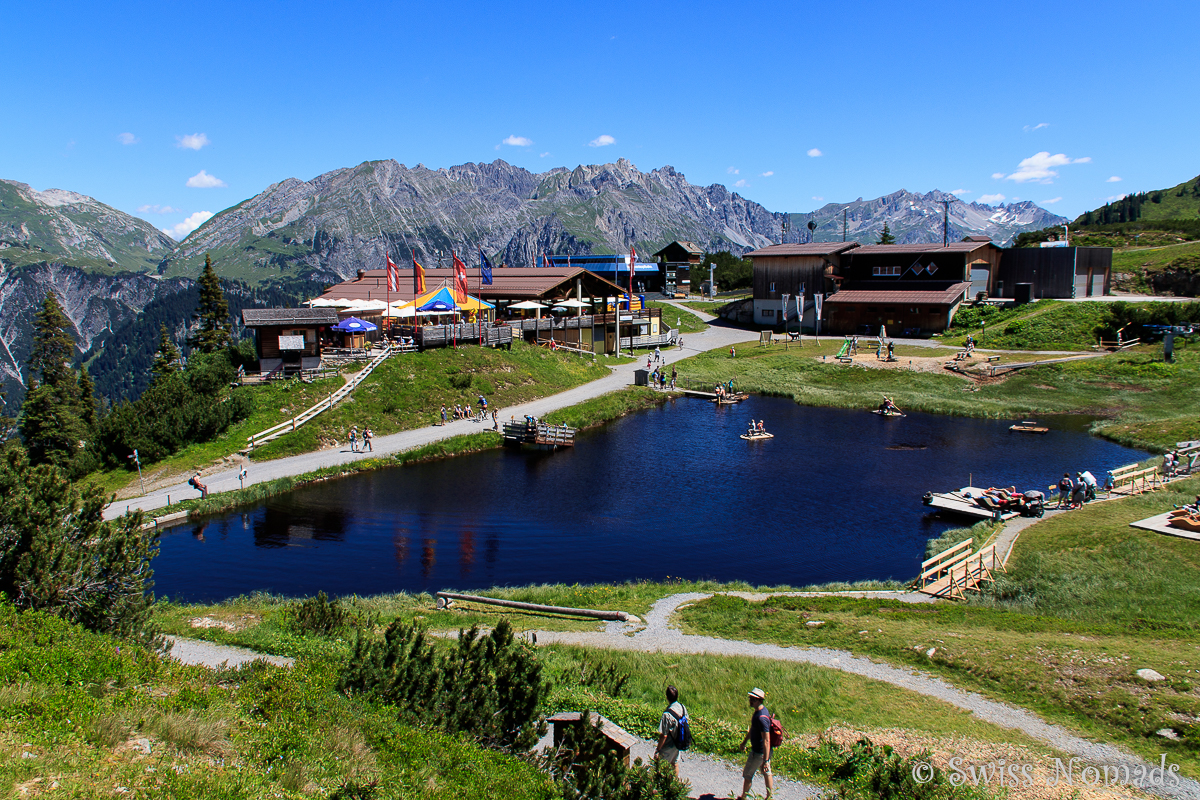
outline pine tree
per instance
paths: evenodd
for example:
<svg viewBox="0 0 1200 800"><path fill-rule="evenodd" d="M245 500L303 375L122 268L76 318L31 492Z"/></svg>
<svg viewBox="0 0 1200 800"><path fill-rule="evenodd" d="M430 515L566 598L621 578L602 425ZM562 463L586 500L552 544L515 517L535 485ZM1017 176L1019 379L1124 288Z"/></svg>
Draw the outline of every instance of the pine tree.
<svg viewBox="0 0 1200 800"><path fill-rule="evenodd" d="M229 345L231 338L228 305L218 277L212 267L211 257L206 254L205 267L199 279L199 302L196 318L200 324L196 334L189 339L189 344L203 353L213 353L222 351Z"/></svg>
<svg viewBox="0 0 1200 800"><path fill-rule="evenodd" d="M60 467L71 477L80 477L86 470L84 449L92 437L95 405L90 378L86 378L83 387L71 366L75 351L74 341L68 329L69 322L52 294L48 294L34 322L33 346L28 364L31 374L29 382L30 388L23 403L20 427L30 459L34 464L52 463ZM82 394L81 388L87 390L86 399Z"/></svg>
<svg viewBox="0 0 1200 800"><path fill-rule="evenodd" d="M160 339L159 346L152 369L155 380L179 371L179 364L180 354L164 323L160 327Z"/></svg>
<svg viewBox="0 0 1200 800"><path fill-rule="evenodd" d="M151 562L158 550L158 534L155 529L143 530L141 511L107 522L102 514L107 498L99 487L73 484L55 465L32 466L21 448L10 448L0 459L0 530L5 532L0 554L0 588L18 607L45 610L94 630L122 635L149 636L152 577Z"/></svg>
<svg viewBox="0 0 1200 800"><path fill-rule="evenodd" d="M94 385L86 366L81 366L77 383L78 389L77 393L79 401L80 416L84 423L90 430L94 430L99 414L99 410L95 392Z"/></svg>
<svg viewBox="0 0 1200 800"><path fill-rule="evenodd" d="M882 245L895 243L895 240L891 233L888 225L885 221L885 223L877 243Z"/></svg>

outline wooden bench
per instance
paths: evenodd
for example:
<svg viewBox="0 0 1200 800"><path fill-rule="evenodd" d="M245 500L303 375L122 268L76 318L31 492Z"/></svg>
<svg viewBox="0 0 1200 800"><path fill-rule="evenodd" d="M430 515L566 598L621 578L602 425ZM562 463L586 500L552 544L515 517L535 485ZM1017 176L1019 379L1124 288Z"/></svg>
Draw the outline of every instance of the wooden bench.
<svg viewBox="0 0 1200 800"><path fill-rule="evenodd" d="M992 363L997 362L1003 357L998 355L996 356L991 356L986 359L988 363Z"/></svg>

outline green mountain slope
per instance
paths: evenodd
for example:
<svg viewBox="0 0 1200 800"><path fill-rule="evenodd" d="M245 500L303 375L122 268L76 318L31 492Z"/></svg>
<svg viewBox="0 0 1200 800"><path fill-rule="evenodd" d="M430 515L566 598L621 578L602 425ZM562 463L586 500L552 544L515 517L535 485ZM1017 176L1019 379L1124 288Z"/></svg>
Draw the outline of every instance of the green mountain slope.
<svg viewBox="0 0 1200 800"><path fill-rule="evenodd" d="M1200 219L1200 175L1167 189L1131 194L1082 215L1074 221L1076 225L1103 225L1141 221Z"/></svg>

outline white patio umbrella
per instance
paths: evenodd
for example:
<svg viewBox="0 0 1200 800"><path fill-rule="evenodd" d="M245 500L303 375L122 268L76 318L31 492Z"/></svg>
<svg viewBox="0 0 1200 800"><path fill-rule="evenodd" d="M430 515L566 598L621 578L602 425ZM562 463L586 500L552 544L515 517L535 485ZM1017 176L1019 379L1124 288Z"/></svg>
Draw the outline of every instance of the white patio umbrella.
<svg viewBox="0 0 1200 800"><path fill-rule="evenodd" d="M590 304L577 299L572 298L554 303L554 308L573 308L578 309L577 314L581 316L583 308L589 308Z"/></svg>
<svg viewBox="0 0 1200 800"><path fill-rule="evenodd" d="M532 301L525 301L511 305L507 308L524 310L539 309L545 308L548 306Z"/></svg>

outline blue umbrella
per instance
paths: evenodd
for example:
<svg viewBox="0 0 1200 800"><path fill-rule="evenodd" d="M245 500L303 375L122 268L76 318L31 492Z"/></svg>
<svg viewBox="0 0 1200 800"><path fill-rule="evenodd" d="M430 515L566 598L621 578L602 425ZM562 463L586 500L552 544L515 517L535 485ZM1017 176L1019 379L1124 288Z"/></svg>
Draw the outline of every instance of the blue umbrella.
<svg viewBox="0 0 1200 800"><path fill-rule="evenodd" d="M351 332L356 333L369 332L377 330L377 325L354 317L350 317L339 322L333 329L345 332Z"/></svg>

